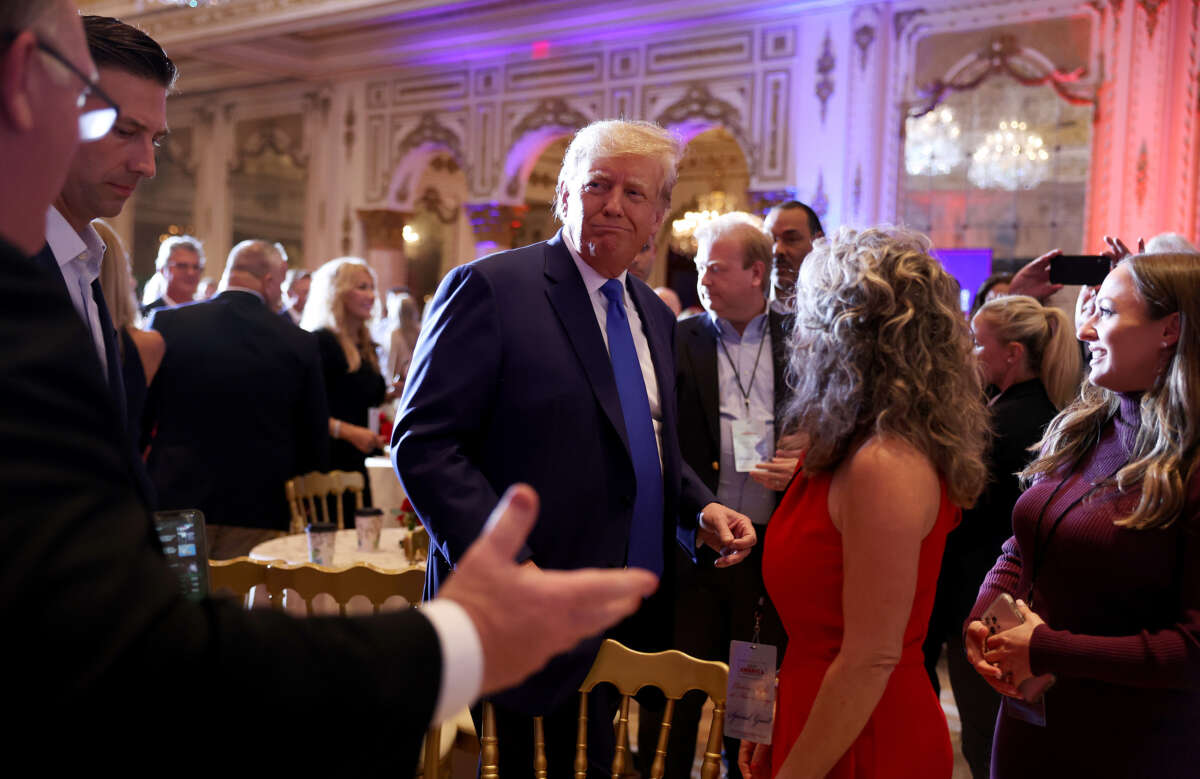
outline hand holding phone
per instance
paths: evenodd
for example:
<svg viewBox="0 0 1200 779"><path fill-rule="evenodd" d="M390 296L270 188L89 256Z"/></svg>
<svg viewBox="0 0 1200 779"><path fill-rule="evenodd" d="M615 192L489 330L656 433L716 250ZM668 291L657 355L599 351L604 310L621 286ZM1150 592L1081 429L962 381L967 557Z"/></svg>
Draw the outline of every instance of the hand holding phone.
<svg viewBox="0 0 1200 779"><path fill-rule="evenodd" d="M994 635L1022 625L1025 620L1012 597L1006 593L1000 593L981 616L981 620L988 629L990 635ZM1057 680L1052 673L1026 678L1018 684L1018 689L1023 700L1033 702L1040 700L1042 696Z"/></svg>

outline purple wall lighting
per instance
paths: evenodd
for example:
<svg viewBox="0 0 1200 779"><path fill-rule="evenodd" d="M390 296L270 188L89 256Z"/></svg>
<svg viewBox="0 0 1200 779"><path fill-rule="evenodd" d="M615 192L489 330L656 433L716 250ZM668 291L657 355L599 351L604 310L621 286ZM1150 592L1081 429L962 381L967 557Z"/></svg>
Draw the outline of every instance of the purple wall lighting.
<svg viewBox="0 0 1200 779"><path fill-rule="evenodd" d="M991 273L993 252L991 248L958 248L956 249L933 249L930 254L942 263L944 267L961 285L960 300L961 311L968 312L975 293Z"/></svg>

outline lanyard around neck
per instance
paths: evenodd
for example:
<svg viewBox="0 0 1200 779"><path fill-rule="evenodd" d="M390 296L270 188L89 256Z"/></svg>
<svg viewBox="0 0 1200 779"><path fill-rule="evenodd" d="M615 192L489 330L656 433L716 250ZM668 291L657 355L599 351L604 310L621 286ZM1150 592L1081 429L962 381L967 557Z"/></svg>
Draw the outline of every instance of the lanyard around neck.
<svg viewBox="0 0 1200 779"><path fill-rule="evenodd" d="M725 344L724 338L718 326L718 342L731 368L740 393L743 398L746 409L749 411L750 397L757 375L757 371L765 342L767 338L767 332L764 326L748 386L743 386L740 374Z"/></svg>

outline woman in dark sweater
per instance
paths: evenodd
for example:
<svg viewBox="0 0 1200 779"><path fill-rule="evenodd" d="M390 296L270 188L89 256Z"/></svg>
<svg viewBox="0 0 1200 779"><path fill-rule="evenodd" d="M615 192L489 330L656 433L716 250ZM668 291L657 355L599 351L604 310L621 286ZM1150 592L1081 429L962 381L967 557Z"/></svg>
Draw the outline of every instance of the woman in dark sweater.
<svg viewBox="0 0 1200 779"><path fill-rule="evenodd" d="M1033 482L1017 502L1013 517L1014 533L981 589L967 629L967 653L979 674L1006 697L997 723L992 762L993 777L1194 777L1200 769L1200 481L1200 329L1200 255L1137 255L1119 263L1100 288L1094 312L1080 324L1080 337L1089 343L1092 356L1088 387L1048 428L1038 459L1022 474ZM979 617L1002 592L1016 597L1025 623L991 636ZM1058 680L1037 706L1020 703L1018 686L1029 677L1053 673Z"/></svg>
<svg viewBox="0 0 1200 779"><path fill-rule="evenodd" d="M1049 421L1078 394L1082 361L1069 317L1057 308L1047 307L1028 296L1004 296L983 304L972 320L976 357L984 383L996 389L989 406L993 436L988 458L989 482L974 508L964 509L961 524L949 534L939 576L935 604L925 645L926 667L937 690L936 666L943 643L947 649L947 667L962 725L962 750L975 779L986 779L989 771L992 737L1001 698L973 670L964 653L962 627L973 606L981 582L996 561L1004 542L1012 535L1012 509L1021 493L1017 474L1033 459L1029 448L1039 441Z"/></svg>
<svg viewBox="0 0 1200 779"><path fill-rule="evenodd" d="M368 413L370 408L385 403L386 385L380 371L375 349L367 325L377 310L374 274L364 260L346 257L328 261L313 274L312 284L300 326L315 333L321 353L329 409L330 461L333 469L359 472L366 476L365 457L385 445L385 441L369 429ZM347 496L344 515L347 528L353 524L353 501ZM370 505L369 483L365 489L365 504Z"/></svg>

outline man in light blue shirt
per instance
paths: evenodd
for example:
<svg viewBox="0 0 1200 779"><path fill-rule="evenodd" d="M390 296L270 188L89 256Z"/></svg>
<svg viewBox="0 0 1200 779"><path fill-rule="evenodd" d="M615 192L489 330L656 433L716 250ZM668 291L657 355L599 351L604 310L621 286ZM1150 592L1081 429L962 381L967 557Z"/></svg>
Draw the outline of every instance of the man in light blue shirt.
<svg viewBox="0 0 1200 779"><path fill-rule="evenodd" d="M752 518L759 540L765 536L766 525L797 463L793 456L779 457L781 414L786 393L784 316L768 307L772 243L756 216L729 212L697 230L697 289L706 313L681 321L677 328L677 394L680 418L680 447L684 458L715 493L720 502ZM762 586L761 543L737 570L679 566L676 581L676 648L705 659L728 660L730 640L752 640L757 618L762 642L777 645L782 658L783 630ZM702 700L685 697L677 707L666 777L689 776ZM729 775L737 776L737 741L726 739Z"/></svg>

